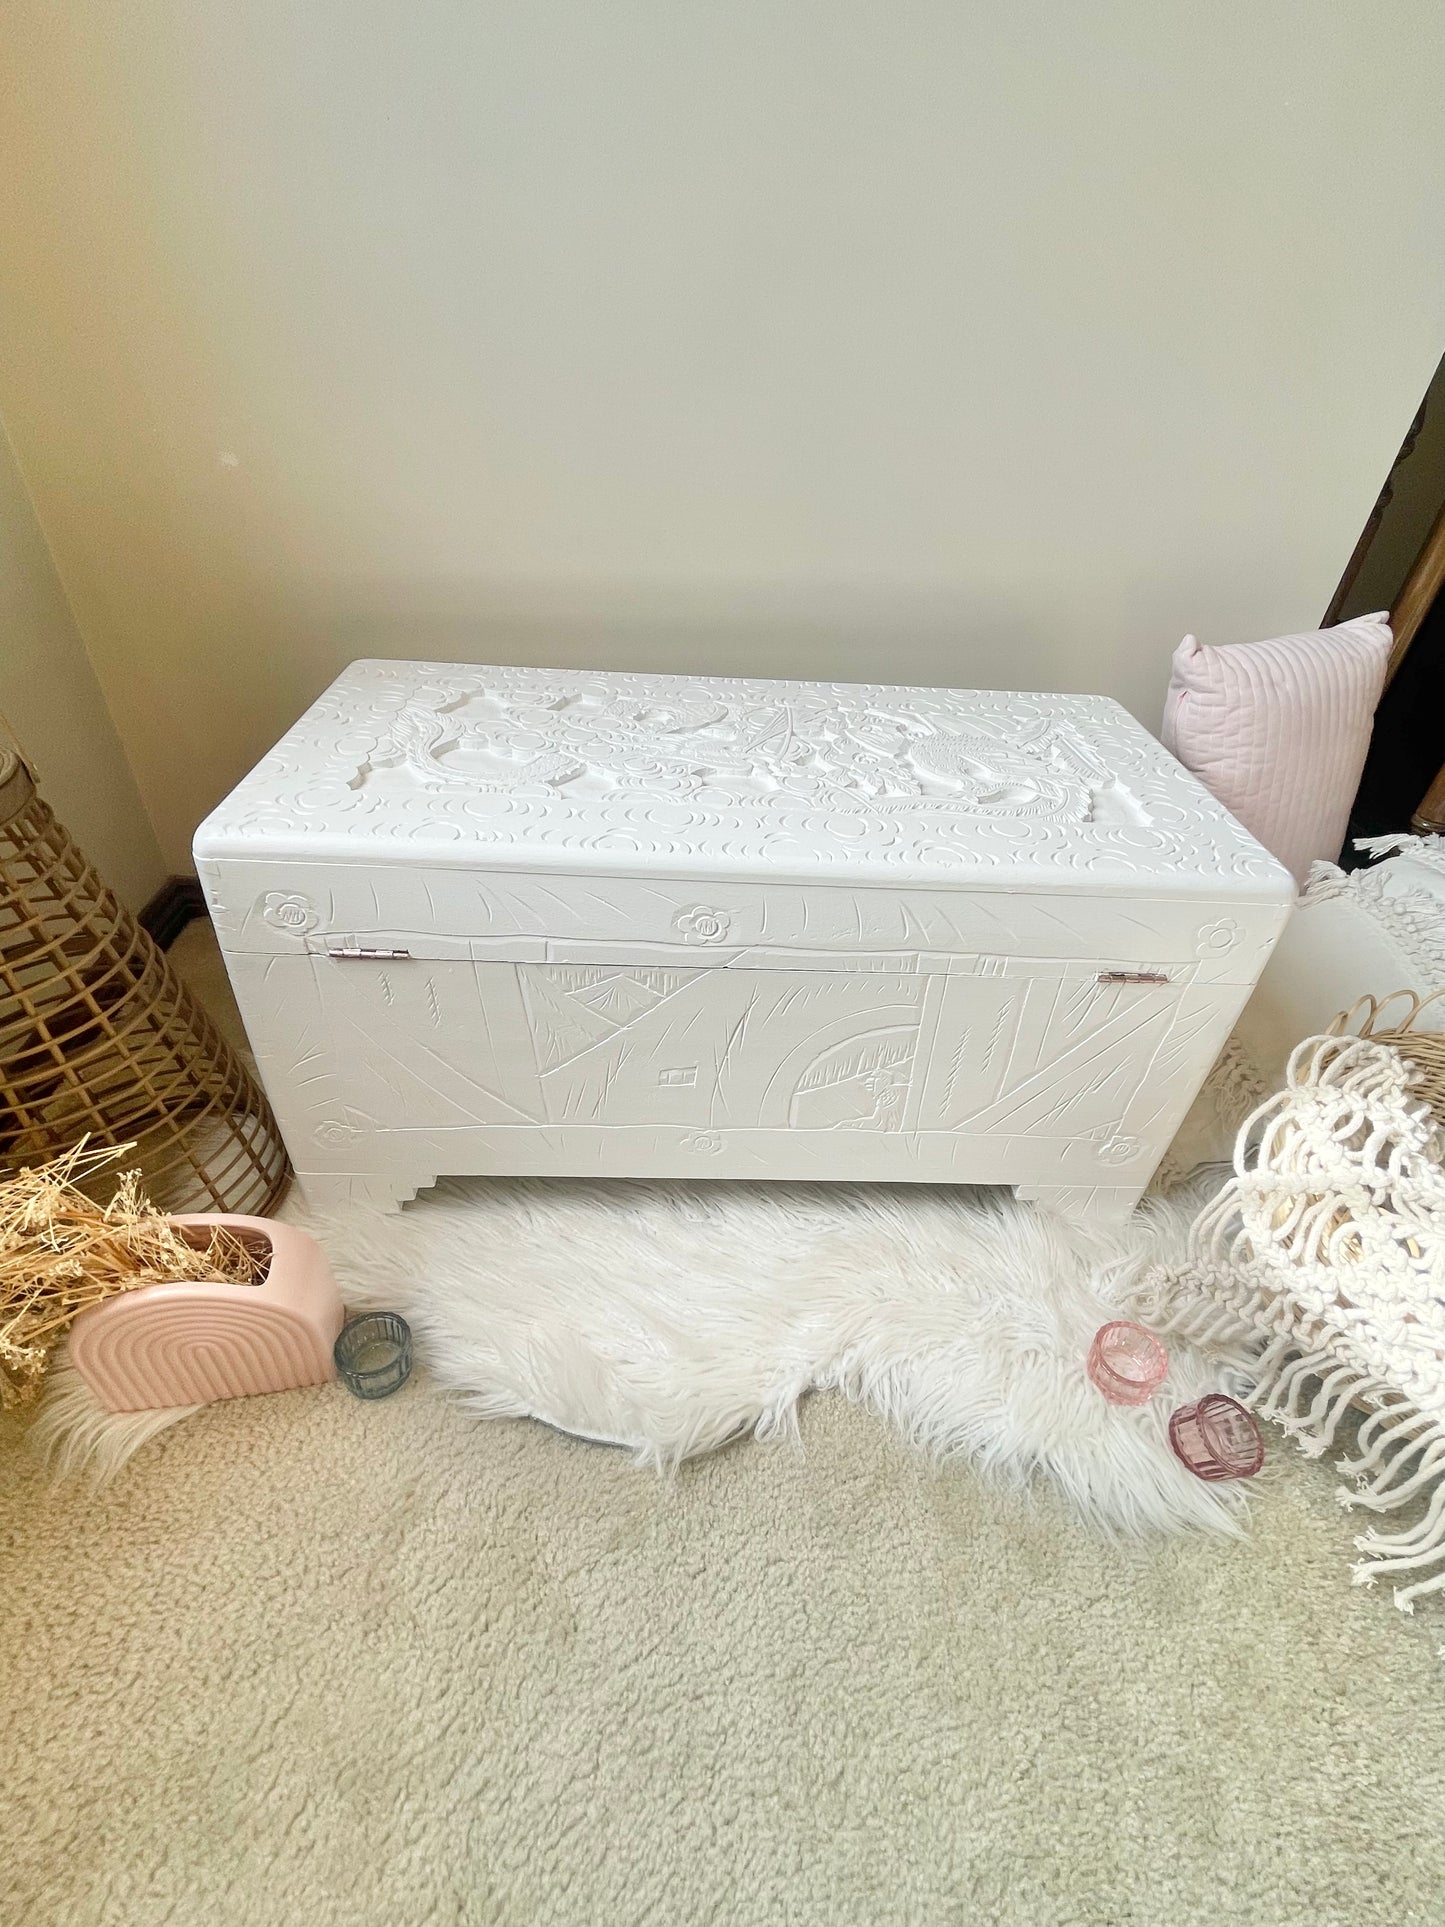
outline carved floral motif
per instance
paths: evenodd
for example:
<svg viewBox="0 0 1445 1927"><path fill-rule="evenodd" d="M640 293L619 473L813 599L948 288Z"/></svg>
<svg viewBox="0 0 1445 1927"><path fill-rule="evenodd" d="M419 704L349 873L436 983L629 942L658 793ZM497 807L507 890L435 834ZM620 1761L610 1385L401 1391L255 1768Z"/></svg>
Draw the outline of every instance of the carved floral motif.
<svg viewBox="0 0 1445 1927"><path fill-rule="evenodd" d="M1118 1134L1108 1138L1099 1146L1098 1155L1101 1162L1111 1166L1121 1166L1131 1163L1141 1155L1143 1147L1137 1138L1126 1134Z"/></svg>
<svg viewBox="0 0 1445 1927"><path fill-rule="evenodd" d="M262 919L271 927L301 936L319 923L319 916L309 899L300 893L272 892L263 897L261 909Z"/></svg>
<svg viewBox="0 0 1445 1927"><path fill-rule="evenodd" d="M1200 930L1196 945L1197 954L1201 956L1217 956L1227 953L1234 945L1240 935L1240 928L1236 921L1230 918L1222 918L1207 924Z"/></svg>
<svg viewBox="0 0 1445 1927"><path fill-rule="evenodd" d="M674 920L676 928L686 941L704 945L720 944L727 938L731 924L730 914L725 911L698 905L679 912Z"/></svg>

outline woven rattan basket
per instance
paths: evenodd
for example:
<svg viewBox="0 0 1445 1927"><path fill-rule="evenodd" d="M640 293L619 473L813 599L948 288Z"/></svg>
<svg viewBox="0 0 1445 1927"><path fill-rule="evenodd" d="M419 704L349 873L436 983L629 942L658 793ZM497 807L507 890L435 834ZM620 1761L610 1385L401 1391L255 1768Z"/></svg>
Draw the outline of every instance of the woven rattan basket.
<svg viewBox="0 0 1445 1927"><path fill-rule="evenodd" d="M1439 1017L1445 1018L1445 988L1423 997L1411 990L1399 990L1379 999L1367 994L1335 1019L1329 1028L1333 1034L1353 1033L1392 1047L1417 1072L1413 1094L1427 1104L1437 1120L1445 1126L1445 1033L1415 1028L1422 1012L1437 1005Z"/></svg>
<svg viewBox="0 0 1445 1927"><path fill-rule="evenodd" d="M264 1094L151 940L103 883L37 793L30 772L14 754L0 749L0 1167L48 1161L87 1134L103 1143L137 1142L136 1160L154 1203L168 1211L220 1211L263 1214L277 1202L290 1175L286 1155Z"/></svg>

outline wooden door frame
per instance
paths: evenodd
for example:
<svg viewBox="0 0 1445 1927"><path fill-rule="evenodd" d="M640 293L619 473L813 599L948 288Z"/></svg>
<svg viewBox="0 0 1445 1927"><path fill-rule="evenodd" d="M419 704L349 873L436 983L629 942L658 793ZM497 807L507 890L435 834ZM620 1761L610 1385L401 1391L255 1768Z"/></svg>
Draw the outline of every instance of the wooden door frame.
<svg viewBox="0 0 1445 1927"><path fill-rule="evenodd" d="M1386 687L1394 677L1420 626L1445 582L1445 506L1443 505L1389 613L1394 642L1387 668Z"/></svg>
<svg viewBox="0 0 1445 1927"><path fill-rule="evenodd" d="M1394 641L1387 667L1385 686L1389 685L1405 657L1416 634L1445 582L1445 508L1443 506L1390 610L1390 619ZM1445 835L1445 761L1412 816L1411 829L1418 835Z"/></svg>

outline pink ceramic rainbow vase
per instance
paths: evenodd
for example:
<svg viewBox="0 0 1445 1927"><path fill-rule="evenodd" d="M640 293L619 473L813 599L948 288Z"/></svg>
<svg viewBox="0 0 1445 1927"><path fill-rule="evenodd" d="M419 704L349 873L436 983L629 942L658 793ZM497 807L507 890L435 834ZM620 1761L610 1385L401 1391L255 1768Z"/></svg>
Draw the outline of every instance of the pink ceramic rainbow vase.
<svg viewBox="0 0 1445 1927"><path fill-rule="evenodd" d="M315 1240L295 1227L267 1219L231 1214L191 1214L175 1218L178 1225L224 1225L251 1242L261 1238L270 1246L270 1263L258 1284L182 1282L152 1285L112 1297L82 1313L70 1328L69 1357L101 1405L115 1413L193 1404L296 1388L329 1380L336 1374L331 1350L343 1323L343 1306L327 1257Z"/></svg>

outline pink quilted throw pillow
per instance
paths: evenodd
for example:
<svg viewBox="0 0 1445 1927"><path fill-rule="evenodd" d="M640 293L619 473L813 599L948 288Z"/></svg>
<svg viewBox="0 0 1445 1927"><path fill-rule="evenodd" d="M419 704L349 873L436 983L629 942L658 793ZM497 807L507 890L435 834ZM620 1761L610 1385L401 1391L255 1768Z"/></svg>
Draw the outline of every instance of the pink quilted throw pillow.
<svg viewBox="0 0 1445 1927"><path fill-rule="evenodd" d="M1392 640L1386 616L1378 613L1328 629L1251 644L1205 647L1188 635L1175 653L1161 732L1164 745L1304 884L1313 861L1338 857L1366 755Z"/></svg>

